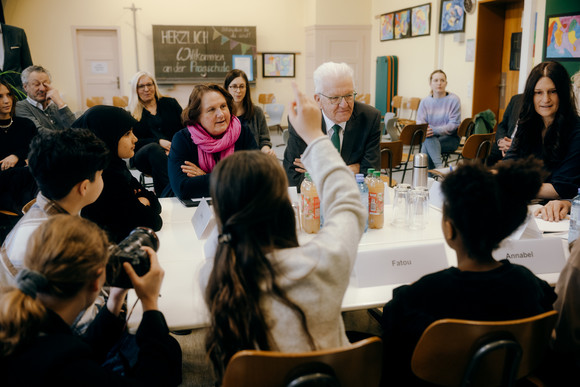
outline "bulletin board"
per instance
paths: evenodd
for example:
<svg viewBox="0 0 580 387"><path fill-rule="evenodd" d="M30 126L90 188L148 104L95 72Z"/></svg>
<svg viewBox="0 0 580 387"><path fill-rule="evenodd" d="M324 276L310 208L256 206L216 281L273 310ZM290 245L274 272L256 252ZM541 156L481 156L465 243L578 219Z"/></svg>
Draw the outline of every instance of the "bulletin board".
<svg viewBox="0 0 580 387"><path fill-rule="evenodd" d="M226 74L233 68L240 68L246 72L251 81L256 79L256 26L193 26L153 25L153 48L154 54L155 76L158 83L187 83L210 82L223 83Z"/></svg>

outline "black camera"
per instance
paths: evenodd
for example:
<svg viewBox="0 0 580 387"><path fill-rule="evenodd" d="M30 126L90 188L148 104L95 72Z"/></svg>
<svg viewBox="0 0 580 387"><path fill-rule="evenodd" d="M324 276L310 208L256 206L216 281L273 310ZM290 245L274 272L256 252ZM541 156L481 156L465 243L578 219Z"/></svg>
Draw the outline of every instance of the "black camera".
<svg viewBox="0 0 580 387"><path fill-rule="evenodd" d="M157 252L159 245L159 240L153 229L142 227L138 227L131 231L129 235L117 245L112 245L110 257L106 270L106 276L107 282L110 286L122 288L132 288L133 286L128 275L123 267L123 262L129 262L138 276L142 276L150 270L150 260L147 252L141 249L142 246L148 246Z"/></svg>

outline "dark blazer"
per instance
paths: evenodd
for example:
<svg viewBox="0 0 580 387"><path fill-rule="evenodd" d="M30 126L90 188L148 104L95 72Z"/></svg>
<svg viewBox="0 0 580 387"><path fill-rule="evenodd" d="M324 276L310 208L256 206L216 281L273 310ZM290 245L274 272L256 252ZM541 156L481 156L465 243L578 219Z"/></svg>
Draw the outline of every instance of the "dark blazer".
<svg viewBox="0 0 580 387"><path fill-rule="evenodd" d="M188 128L186 127L176 133L173 138L170 152L168 156L168 173L171 187L176 196L181 199L188 199L195 198L210 197L209 183L211 174L193 177L189 177L181 171L181 167L187 160L199 167L198 148L191 138ZM254 150L258 149L251 130L243 123L240 135L234 146L234 151L245 150Z"/></svg>
<svg viewBox="0 0 580 387"><path fill-rule="evenodd" d="M2 71L7 71L12 70L20 73L24 69L33 64L30 51L28 44L26 35L23 29L9 25L1 24L4 49L4 62L2 66ZM20 88L22 87L20 76L19 74L7 74L11 84Z"/></svg>
<svg viewBox="0 0 580 387"><path fill-rule="evenodd" d="M380 124L381 116L380 111L369 105L355 101L353 112L345 127L341 151L341 156L347 165L356 163L360 163L360 172L366 174L368 168L380 169ZM293 163L295 158L300 158L307 145L300 137L289 122L289 137L286 149L284 155L283 165L289 180L289 185L299 187L303 179L303 173L297 172ZM326 134L326 125L323 116L322 121L322 130Z"/></svg>

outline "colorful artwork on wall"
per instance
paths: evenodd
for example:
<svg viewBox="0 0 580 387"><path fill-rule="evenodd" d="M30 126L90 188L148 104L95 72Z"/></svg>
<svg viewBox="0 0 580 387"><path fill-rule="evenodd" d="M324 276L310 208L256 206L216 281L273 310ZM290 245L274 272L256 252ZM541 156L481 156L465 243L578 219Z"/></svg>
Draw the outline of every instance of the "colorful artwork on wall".
<svg viewBox="0 0 580 387"><path fill-rule="evenodd" d="M558 15L547 17L546 28L546 59L569 60L580 60L580 13L574 13L576 14Z"/></svg>

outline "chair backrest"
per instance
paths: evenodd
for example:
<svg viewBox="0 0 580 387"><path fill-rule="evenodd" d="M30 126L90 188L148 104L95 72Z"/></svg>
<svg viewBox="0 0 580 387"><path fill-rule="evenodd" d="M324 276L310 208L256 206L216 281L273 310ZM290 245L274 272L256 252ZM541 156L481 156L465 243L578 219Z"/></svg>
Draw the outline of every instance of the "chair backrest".
<svg viewBox="0 0 580 387"><path fill-rule="evenodd" d="M410 110L411 112L409 118L413 120L417 118L416 117L417 112L421 99L421 98L416 97L412 97L407 101L406 108Z"/></svg>
<svg viewBox="0 0 580 387"><path fill-rule="evenodd" d="M393 169L397 167L401 164L402 160L403 148L403 142L399 140L398 141L386 142L380 142L381 162L381 169L388 169L389 173L389 186L392 187L393 183L392 179Z"/></svg>
<svg viewBox="0 0 580 387"><path fill-rule="evenodd" d="M504 321L477 321L453 319L446 319L435 321L425 330L415 348L411 362L412 370L416 376L429 382L445 386L456 386L463 385L467 378L472 380L470 386L483 386L500 385L505 374L509 375L513 370L516 380L529 374L538 366L546 352L558 312L550 311L539 315L523 319ZM506 364L506 352L501 349L505 345L514 347L514 343L521 348L521 360ZM477 367L469 367L475 356L477 361ZM518 370L509 369L510 364ZM500 347L497 351L494 347Z"/></svg>
<svg viewBox="0 0 580 387"><path fill-rule="evenodd" d="M495 133L489 133L487 134L473 134L467 138L467 139L462 150L462 157L466 159L482 159L484 164L491 151L493 140L494 142Z"/></svg>
<svg viewBox="0 0 580 387"><path fill-rule="evenodd" d="M471 117L462 120L459 127L457 131L457 134L460 138L465 137L469 137L472 133L474 125L473 121Z"/></svg>
<svg viewBox="0 0 580 387"><path fill-rule="evenodd" d="M234 355L227 366L223 381L222 387L269 386L298 386L296 379L303 378L312 378L314 374L322 374L319 376L338 383L341 387L368 386L378 386L380 381L382 365L382 343L378 337L371 337L360 341L346 347L302 353L286 353L266 351L250 350L240 351ZM327 384L331 386L336 384Z"/></svg>
<svg viewBox="0 0 580 387"><path fill-rule="evenodd" d="M259 94L258 98L258 102L264 105L273 103L275 101L275 97L273 93L265 94L261 93L263 94Z"/></svg>
<svg viewBox="0 0 580 387"><path fill-rule="evenodd" d="M128 97L126 96L113 96L112 100L113 104L113 106L124 108L124 107L128 106Z"/></svg>
<svg viewBox="0 0 580 387"><path fill-rule="evenodd" d="M86 104L89 108L93 106L100 105L102 105L104 100L104 97L94 96L96 97L90 97L86 99Z"/></svg>
<svg viewBox="0 0 580 387"><path fill-rule="evenodd" d="M416 145L420 144L425 141L428 124L410 124L405 126L401 132L399 138L405 146Z"/></svg>
<svg viewBox="0 0 580 387"><path fill-rule="evenodd" d="M357 94L355 100L361 102L365 103L366 104L370 104L370 94Z"/></svg>
<svg viewBox="0 0 580 387"><path fill-rule="evenodd" d="M269 103L264 106L264 108L269 117L268 125L270 126L279 125L281 124L282 114L283 116L284 110L284 106L283 104L279 104Z"/></svg>
<svg viewBox="0 0 580 387"><path fill-rule="evenodd" d="M391 103L392 107L396 109L400 109L402 107L402 103L403 97L401 96L394 96Z"/></svg>
<svg viewBox="0 0 580 387"><path fill-rule="evenodd" d="M380 142L381 160L381 169L394 168L398 167L401 163L402 159L403 147L403 142L399 140L398 141L384 142Z"/></svg>

